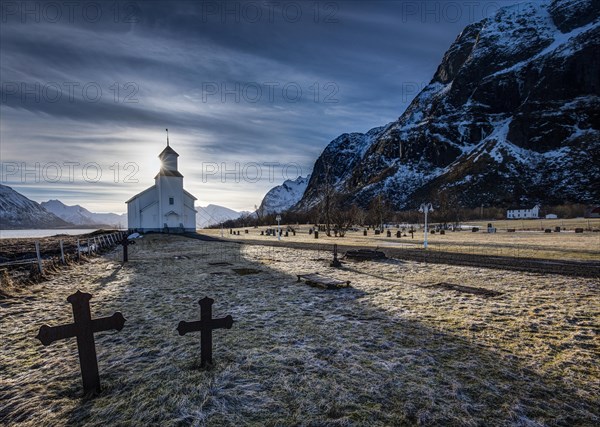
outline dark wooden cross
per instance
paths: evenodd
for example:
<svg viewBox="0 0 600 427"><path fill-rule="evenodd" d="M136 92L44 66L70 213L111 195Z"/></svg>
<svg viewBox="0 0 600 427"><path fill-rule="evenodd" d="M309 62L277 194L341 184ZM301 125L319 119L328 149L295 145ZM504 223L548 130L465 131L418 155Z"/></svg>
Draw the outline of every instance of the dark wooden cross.
<svg viewBox="0 0 600 427"><path fill-rule="evenodd" d="M201 367L209 367L212 363L212 330L221 328L230 329L233 324L233 319L231 315L217 319L212 319L212 306L215 301L207 296L199 301L201 312L201 320L192 322L180 321L177 328L178 332L182 336L189 332L201 331Z"/></svg>
<svg viewBox="0 0 600 427"><path fill-rule="evenodd" d="M125 319L121 313L117 312L111 316L92 320L89 304L92 295L78 291L68 297L67 301L72 304L73 310L74 323L52 327L45 325L41 326L37 337L45 347L55 341L76 336L77 341L84 392L86 394L100 393L100 382L94 338L94 333L113 329L119 331L124 327Z"/></svg>
<svg viewBox="0 0 600 427"><path fill-rule="evenodd" d="M125 234L123 237L121 244L122 244L123 248L123 262L128 262L128 244L129 246L128 236Z"/></svg>

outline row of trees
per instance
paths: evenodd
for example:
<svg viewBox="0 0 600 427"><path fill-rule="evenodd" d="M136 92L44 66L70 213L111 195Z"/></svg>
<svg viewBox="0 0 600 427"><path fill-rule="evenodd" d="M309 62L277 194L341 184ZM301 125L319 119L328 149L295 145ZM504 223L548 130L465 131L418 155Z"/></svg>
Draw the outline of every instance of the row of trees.
<svg viewBox="0 0 600 427"><path fill-rule="evenodd" d="M338 235L344 236L345 231L355 226L366 226L374 228L383 228L384 224L397 223L417 224L423 222L423 214L418 212L417 208L400 211L395 210L391 202L382 195L374 197L366 210L355 204L348 205L342 196L333 192L329 194L324 193L320 202L311 209L305 212L283 212L283 224L318 224L323 226L327 235L332 235L337 231ZM441 194L433 200L434 210L429 217L430 223L448 224L458 224L465 221L480 220L500 220L506 218L506 209L495 207L461 208L453 199ZM276 219L277 213L271 213L257 206L254 214L247 214L235 220L230 220L223 223L224 228L239 228L272 225L277 223ZM577 204L568 204L543 208L541 214L554 213L563 218L583 216L585 212L585 205Z"/></svg>

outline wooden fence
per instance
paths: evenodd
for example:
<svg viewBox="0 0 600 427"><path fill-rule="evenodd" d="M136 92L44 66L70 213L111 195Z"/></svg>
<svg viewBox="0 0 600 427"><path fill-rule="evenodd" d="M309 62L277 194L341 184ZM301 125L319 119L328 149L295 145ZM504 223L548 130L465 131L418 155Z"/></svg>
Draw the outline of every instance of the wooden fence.
<svg viewBox="0 0 600 427"><path fill-rule="evenodd" d="M124 231L120 231L107 234L103 234L85 239L77 239L76 249L73 255L80 261L82 254L91 255L97 254L101 251L112 248L120 244L127 233ZM42 255L43 251L39 241L34 241L36 257L32 258L13 260L0 263L0 268L5 267L11 267L15 266L37 264L38 269L40 274L43 274L43 259ZM59 259L62 264L66 264L67 254L64 248L64 242L61 238L59 241L60 253Z"/></svg>

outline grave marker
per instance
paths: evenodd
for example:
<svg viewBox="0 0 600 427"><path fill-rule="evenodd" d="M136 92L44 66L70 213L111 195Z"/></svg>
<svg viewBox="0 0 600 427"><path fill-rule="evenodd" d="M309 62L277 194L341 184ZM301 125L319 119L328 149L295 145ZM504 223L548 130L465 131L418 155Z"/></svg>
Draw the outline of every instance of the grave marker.
<svg viewBox="0 0 600 427"><path fill-rule="evenodd" d="M109 317L92 319L89 304L92 295L78 291L68 297L67 301L72 304L73 310L74 323L52 327L45 325L41 326L37 337L45 347L56 341L76 336L78 348L84 393L87 394L100 392L100 383L94 337L93 333L110 330L121 331L126 320L119 311Z"/></svg>
<svg viewBox="0 0 600 427"><path fill-rule="evenodd" d="M231 329L233 323L233 319L231 315L217 319L212 319L212 307L214 300L210 298L206 297L198 301L200 306L201 316L201 320L192 322L180 321L177 328L178 332L182 336L190 332L201 331L201 367L206 367L212 365L212 330L222 328Z"/></svg>

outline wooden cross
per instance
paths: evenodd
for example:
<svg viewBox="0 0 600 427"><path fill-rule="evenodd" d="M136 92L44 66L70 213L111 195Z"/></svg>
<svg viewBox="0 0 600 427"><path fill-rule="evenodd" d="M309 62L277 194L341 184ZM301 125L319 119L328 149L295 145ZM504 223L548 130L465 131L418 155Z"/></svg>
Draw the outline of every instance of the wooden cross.
<svg viewBox="0 0 600 427"><path fill-rule="evenodd" d="M115 329L119 331L124 327L125 319L121 313L117 312L111 316L92 320L89 304L92 295L78 291L68 297L67 301L72 304L73 308L74 323L52 327L45 325L41 326L37 337L45 347L58 340L76 336L83 384L85 394L100 393L100 381L93 333Z"/></svg>
<svg viewBox="0 0 600 427"><path fill-rule="evenodd" d="M182 336L189 332L201 331L201 367L206 367L212 365L212 330L221 328L230 329L233 323L233 319L231 315L217 319L212 319L212 307L214 300L210 298L206 297L199 301L201 316L201 320L192 322L180 321L177 328L178 332Z"/></svg>
<svg viewBox="0 0 600 427"><path fill-rule="evenodd" d="M123 237L121 244L122 244L123 248L123 263L128 262L128 244L129 244L128 240L128 236L125 234Z"/></svg>

